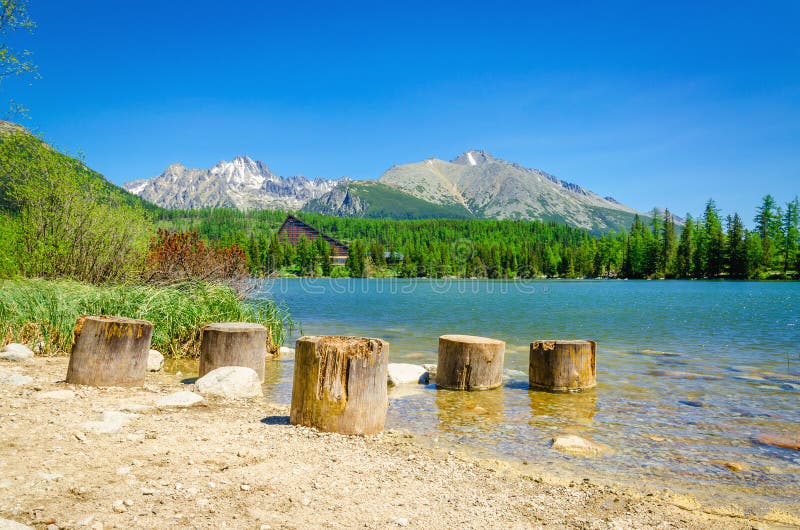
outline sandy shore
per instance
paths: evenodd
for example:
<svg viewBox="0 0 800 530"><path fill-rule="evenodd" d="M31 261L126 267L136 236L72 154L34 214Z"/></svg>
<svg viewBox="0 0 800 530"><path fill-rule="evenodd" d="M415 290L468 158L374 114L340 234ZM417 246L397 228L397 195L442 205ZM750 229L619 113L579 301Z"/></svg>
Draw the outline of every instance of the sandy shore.
<svg viewBox="0 0 800 530"><path fill-rule="evenodd" d="M594 483L591 477L570 483L538 474L535 468L473 458L465 454L423 447L410 433L391 431L372 437L346 437L288 425L288 408L256 400L227 402L208 400L186 409L159 409L154 402L170 393L191 388L171 374L149 373L145 387L136 389L75 387L61 382L66 374L67 358L38 358L24 363L0 362L0 373L16 373L34 378L25 385L0 384L0 517L38 528L147 528L585 528L798 528L800 520L793 515L774 512L755 520L733 510L706 507L691 498ZM97 423L108 410L106 424Z"/></svg>

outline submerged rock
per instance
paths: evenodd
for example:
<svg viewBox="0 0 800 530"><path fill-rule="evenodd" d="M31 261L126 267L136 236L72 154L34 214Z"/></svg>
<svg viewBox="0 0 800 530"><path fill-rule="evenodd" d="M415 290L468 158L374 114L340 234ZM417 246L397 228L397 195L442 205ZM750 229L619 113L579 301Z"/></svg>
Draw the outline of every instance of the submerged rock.
<svg viewBox="0 0 800 530"><path fill-rule="evenodd" d="M593 442L575 435L564 435L553 438L552 448L560 451L568 455L584 457L596 457L605 453L609 450L607 446Z"/></svg>
<svg viewBox="0 0 800 530"><path fill-rule="evenodd" d="M505 381L512 380L523 380L527 381L529 377L528 373L519 370L511 369L503 369L503 378Z"/></svg>
<svg viewBox="0 0 800 530"><path fill-rule="evenodd" d="M34 358L34 352L25 345L17 343L9 343L0 350L0 359L10 361L24 361Z"/></svg>
<svg viewBox="0 0 800 530"><path fill-rule="evenodd" d="M164 356L158 351L154 349L150 349L148 355L148 360L147 365L148 371L155 372L159 371L162 369L164 362Z"/></svg>
<svg viewBox="0 0 800 530"><path fill-rule="evenodd" d="M427 384L429 380L429 374L422 366L404 363L388 363L388 381L389 385L396 386L404 384Z"/></svg>
<svg viewBox="0 0 800 530"><path fill-rule="evenodd" d="M800 451L800 436L794 436L796 437L766 434L759 434L754 437L755 441L760 444L798 451Z"/></svg>
<svg viewBox="0 0 800 530"><path fill-rule="evenodd" d="M176 408L189 407L195 405L203 400L203 397L193 392L187 391L180 391L168 395L158 400L155 404L159 407L166 408Z"/></svg>
<svg viewBox="0 0 800 530"><path fill-rule="evenodd" d="M207 395L212 395L229 399L258 397L262 395L261 382L256 372L252 368L236 366L224 366L209 372L195 381L195 387L200 394Z"/></svg>

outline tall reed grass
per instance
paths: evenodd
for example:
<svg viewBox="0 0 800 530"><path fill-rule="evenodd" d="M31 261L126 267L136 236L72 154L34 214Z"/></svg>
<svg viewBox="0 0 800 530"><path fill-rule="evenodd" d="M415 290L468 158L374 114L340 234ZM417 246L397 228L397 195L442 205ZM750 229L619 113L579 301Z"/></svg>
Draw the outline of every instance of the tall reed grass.
<svg viewBox="0 0 800 530"><path fill-rule="evenodd" d="M274 352L281 344L291 324L287 312L268 300L239 300L234 290L221 284L192 282L163 287L139 285L98 286L67 280L22 279L0 281L0 342L16 341L31 345L44 341L43 354L55 355L67 353L71 350L74 325L80 315L114 315L148 320L154 324L153 347L169 357L193 357L199 355L200 329L211 322L240 321L261 323L267 327L271 339L268 348Z"/></svg>

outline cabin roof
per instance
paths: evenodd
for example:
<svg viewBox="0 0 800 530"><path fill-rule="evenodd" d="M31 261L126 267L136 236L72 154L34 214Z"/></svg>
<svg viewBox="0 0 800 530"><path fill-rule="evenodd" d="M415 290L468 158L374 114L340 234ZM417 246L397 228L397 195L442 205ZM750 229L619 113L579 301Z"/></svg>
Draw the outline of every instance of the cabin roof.
<svg viewBox="0 0 800 530"><path fill-rule="evenodd" d="M315 233L320 237L322 237L327 242L346 251L350 248L345 244L332 237L327 235L301 220L293 215L287 215L287 217L281 226L278 232L279 236L289 224L298 224Z"/></svg>

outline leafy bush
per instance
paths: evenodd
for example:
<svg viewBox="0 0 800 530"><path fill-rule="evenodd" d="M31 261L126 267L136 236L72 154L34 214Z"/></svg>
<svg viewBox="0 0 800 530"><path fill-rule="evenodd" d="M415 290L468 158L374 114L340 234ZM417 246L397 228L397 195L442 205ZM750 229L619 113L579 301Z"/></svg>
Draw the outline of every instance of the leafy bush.
<svg viewBox="0 0 800 530"><path fill-rule="evenodd" d="M31 344L44 340L46 354L67 354L71 347L75 322L80 315L114 315L148 320L154 324L153 347L166 355L180 357L198 356L201 328L211 322L244 321L261 323L267 327L270 339L269 350L274 353L283 341L286 329L291 326L287 313L268 300L250 300L242 302L230 287L211 283L191 282L165 287L134 285L95 286L68 280L0 280L0 339L3 343L15 341Z"/></svg>
<svg viewBox="0 0 800 530"><path fill-rule="evenodd" d="M14 244L13 255L20 273L30 277L69 278L96 283L118 281L130 277L141 268L146 249L150 225L142 208L131 203L125 193L114 187L79 161L56 151L32 135L22 132L13 132L0 137L0 207L11 213L16 229L15 234L1 234L5 245Z"/></svg>

